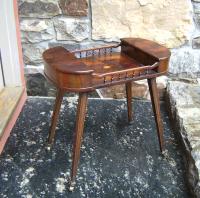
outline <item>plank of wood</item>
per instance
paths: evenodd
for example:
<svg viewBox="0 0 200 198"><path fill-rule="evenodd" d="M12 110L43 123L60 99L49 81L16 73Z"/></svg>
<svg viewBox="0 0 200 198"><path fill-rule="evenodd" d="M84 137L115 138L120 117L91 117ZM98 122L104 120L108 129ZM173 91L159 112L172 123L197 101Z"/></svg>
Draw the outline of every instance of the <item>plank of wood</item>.
<svg viewBox="0 0 200 198"><path fill-rule="evenodd" d="M7 124L11 118L12 114L16 107L21 96L23 92L24 87L5 87L0 93L0 137L1 137L5 128Z"/></svg>
<svg viewBox="0 0 200 198"><path fill-rule="evenodd" d="M0 95L1 93L2 92L4 88L2 87L0 87Z"/></svg>

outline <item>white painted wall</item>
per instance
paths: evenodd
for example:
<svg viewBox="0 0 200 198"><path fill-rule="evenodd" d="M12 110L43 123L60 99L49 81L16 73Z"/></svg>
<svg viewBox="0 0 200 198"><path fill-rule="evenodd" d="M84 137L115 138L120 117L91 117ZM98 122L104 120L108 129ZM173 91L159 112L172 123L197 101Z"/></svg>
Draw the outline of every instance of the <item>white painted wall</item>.
<svg viewBox="0 0 200 198"><path fill-rule="evenodd" d="M0 45L2 60L2 65L3 67L6 86L20 86L21 84L20 68L18 52L17 40L16 31L15 17L14 15L13 0L0 0Z"/></svg>
<svg viewBox="0 0 200 198"><path fill-rule="evenodd" d="M3 89L4 86L2 73L1 66L1 59L0 62L0 91L2 87Z"/></svg>

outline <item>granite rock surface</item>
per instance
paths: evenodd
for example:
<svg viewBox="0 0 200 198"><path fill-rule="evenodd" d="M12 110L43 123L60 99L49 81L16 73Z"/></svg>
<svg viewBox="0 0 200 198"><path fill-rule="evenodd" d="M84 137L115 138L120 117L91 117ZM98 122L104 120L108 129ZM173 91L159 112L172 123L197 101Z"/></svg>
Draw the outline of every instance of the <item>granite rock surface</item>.
<svg viewBox="0 0 200 198"><path fill-rule="evenodd" d="M191 2L187 0L167 0L163 1L157 0L142 0L138 1L126 0L110 0L109 2L105 0L91 0L92 12L92 38L97 40L102 39L113 40L113 39L117 40L124 37L135 37L146 38L152 40L154 40L171 48L181 46L179 45L184 44L187 39L188 41L188 33L192 26L191 12L192 12Z"/></svg>
<svg viewBox="0 0 200 198"><path fill-rule="evenodd" d="M61 10L58 3L58 0L19 0L18 5L19 3L19 12L20 16L24 17L28 17L45 18L53 18L51 17L56 16L60 14L61 14Z"/></svg>
<svg viewBox="0 0 200 198"><path fill-rule="evenodd" d="M185 151L185 155L184 159L187 173L187 178L190 188L192 192L195 196L200 197L200 180L199 182L200 174L200 84L173 81L169 81L167 88L167 92L169 103L171 110L172 117L175 123L177 130L177 134L184 150Z"/></svg>
<svg viewBox="0 0 200 198"><path fill-rule="evenodd" d="M59 3L60 6L63 14L65 15L72 16L87 16L88 12L88 1L86 0L60 0Z"/></svg>
<svg viewBox="0 0 200 198"><path fill-rule="evenodd" d="M58 41L61 40L68 40L79 41L79 42L89 38L89 21L84 19L79 19L75 18L75 19L63 17L59 17L54 19L54 25L56 32L56 37Z"/></svg>

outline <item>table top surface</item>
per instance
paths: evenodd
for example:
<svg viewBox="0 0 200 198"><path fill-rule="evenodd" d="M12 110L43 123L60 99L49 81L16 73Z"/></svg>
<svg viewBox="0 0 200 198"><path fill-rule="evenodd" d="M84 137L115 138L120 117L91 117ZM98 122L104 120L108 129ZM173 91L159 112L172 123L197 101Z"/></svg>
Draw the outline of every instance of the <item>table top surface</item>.
<svg viewBox="0 0 200 198"><path fill-rule="evenodd" d="M121 39L121 43L116 45L112 45L88 49L83 49L74 51L70 51L60 46L48 49L42 54L45 61L45 67L44 72L47 78L54 82L58 86L70 91L90 91L100 87L104 87L116 84L118 84L134 80L138 80L148 78L152 78L166 73L167 71L170 54L170 51L166 48L152 41L136 38Z"/></svg>
<svg viewBox="0 0 200 198"><path fill-rule="evenodd" d="M101 74L125 70L138 67L143 66L143 65L134 59L122 53L118 52L113 52L112 54L99 56L94 56L82 58L79 60L85 64L87 69L89 70L93 70L94 72L94 74Z"/></svg>

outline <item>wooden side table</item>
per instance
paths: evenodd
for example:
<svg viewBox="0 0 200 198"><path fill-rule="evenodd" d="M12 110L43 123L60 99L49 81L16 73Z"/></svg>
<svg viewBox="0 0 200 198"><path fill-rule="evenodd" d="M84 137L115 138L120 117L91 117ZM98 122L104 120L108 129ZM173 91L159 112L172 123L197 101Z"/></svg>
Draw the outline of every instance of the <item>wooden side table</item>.
<svg viewBox="0 0 200 198"><path fill-rule="evenodd" d="M118 45L82 50L71 52L62 47L55 47L47 50L42 54L45 61L45 68L44 70L45 76L57 86L57 93L48 140L49 149L53 142L55 134L55 130L62 101L64 92L75 92L79 93L76 122L76 127L74 135L73 150L73 155L69 190L72 191L75 185L75 178L77 173L77 169L80 156L80 150L81 142L84 126L88 96L88 93L98 88L106 87L119 84L125 84L126 86L128 116L128 120L132 121L131 97L131 82L136 80L147 79L149 87L151 98L157 129L157 133L161 153L164 149L163 136L163 126L160 113L160 106L156 83L156 77L166 74L168 68L168 64L170 56L170 51L166 48L152 41L138 38L123 38L119 45Z"/></svg>

